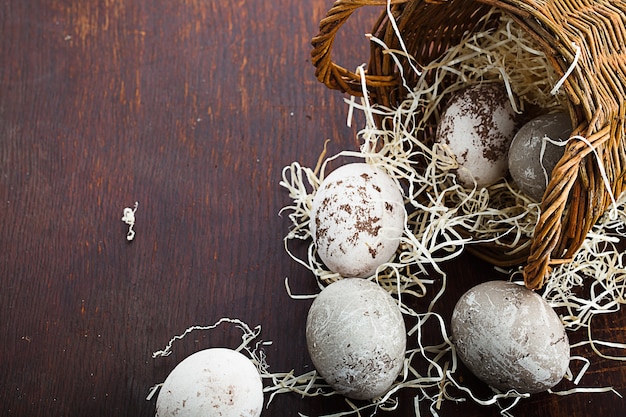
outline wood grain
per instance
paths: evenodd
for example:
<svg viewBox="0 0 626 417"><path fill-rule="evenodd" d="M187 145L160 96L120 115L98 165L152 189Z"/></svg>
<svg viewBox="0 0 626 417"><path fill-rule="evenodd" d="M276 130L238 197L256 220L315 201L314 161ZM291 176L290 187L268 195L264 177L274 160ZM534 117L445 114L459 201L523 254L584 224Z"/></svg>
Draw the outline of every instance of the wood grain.
<svg viewBox="0 0 626 417"><path fill-rule="evenodd" d="M214 346L238 346L241 332L229 325L210 332L197 332L177 344L171 357L152 359L151 354L189 326L211 324L223 317L239 318L252 326L262 325L262 338L274 342L265 348L271 370L304 372L311 369L304 338L304 323L310 301L289 299L283 284L287 276L296 293L313 293L317 288L308 271L286 256L282 240L290 224L278 211L289 202L287 192L278 185L283 167L294 161L313 166L327 137L331 139L329 153L355 148L358 122L347 128L345 98L317 83L309 58L310 40L330 4L326 0L275 2L256 1L138 0L7 0L0 5L0 314L0 414L10 416L154 416L155 402L145 400L151 386L162 381L178 361L199 349ZM626 403L614 394L581 394L565 397L543 394L519 403L515 415L536 416L618 415ZM338 41L337 58L349 68L367 61L368 45L363 33L372 26L377 10L356 13ZM265 411L264 416L312 415L345 409L342 398L304 399L287 393L279 396ZM492 274L490 267L466 255L448 266L453 288L444 304L449 310L463 290ZM613 361L595 360L581 384L612 387L626 393L626 367ZM626 317L620 312L594 320L599 336L612 340L625 340ZM445 402L439 415L497 416L497 408ZM134 241L126 241L127 226L121 220L123 209L138 202ZM406 392L397 411L383 415L411 415L413 393Z"/></svg>

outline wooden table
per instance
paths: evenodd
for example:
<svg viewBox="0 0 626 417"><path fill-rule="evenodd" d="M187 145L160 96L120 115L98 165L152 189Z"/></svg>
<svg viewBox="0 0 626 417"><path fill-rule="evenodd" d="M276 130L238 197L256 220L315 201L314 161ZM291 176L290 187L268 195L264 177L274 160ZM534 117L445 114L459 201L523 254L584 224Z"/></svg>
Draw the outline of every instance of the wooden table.
<svg viewBox="0 0 626 417"><path fill-rule="evenodd" d="M0 301L0 414L8 416L154 416L155 402L145 400L151 386L163 380L178 361L197 350L214 346L237 347L242 333L234 326L222 326L212 331L196 332L176 344L172 356L153 359L150 355L191 325L208 325L223 317L239 318L252 326L262 325L262 339L274 342L265 348L271 370L304 372L311 369L305 344L304 325L310 301L289 298L283 282L287 276L295 293L314 293L317 287L310 273L286 255L282 242L290 222L278 212L290 201L286 191L278 185L283 167L294 161L313 167L326 138L330 138L329 153L357 147L358 122L347 128L344 96L317 83L310 60L310 40L331 3L327 0L271 2L267 1L7 0L0 5ZM612 393L559 397L542 393L518 404L516 416L610 416L626 409L626 402ZM368 59L368 42L363 35L381 10L357 12L338 40L336 59L352 69ZM269 416L313 415L346 409L341 397L302 399L293 393L278 396L263 414ZM493 273L490 267L467 255L448 265L454 296ZM596 358L580 385L611 386L626 394L626 365ZM599 336L612 340L625 340L626 315L620 313L596 319ZM497 408L444 402L440 416L497 416ZM134 241L126 241L128 226L121 221L123 209L138 203ZM399 410L380 415L412 416L412 393L403 394Z"/></svg>

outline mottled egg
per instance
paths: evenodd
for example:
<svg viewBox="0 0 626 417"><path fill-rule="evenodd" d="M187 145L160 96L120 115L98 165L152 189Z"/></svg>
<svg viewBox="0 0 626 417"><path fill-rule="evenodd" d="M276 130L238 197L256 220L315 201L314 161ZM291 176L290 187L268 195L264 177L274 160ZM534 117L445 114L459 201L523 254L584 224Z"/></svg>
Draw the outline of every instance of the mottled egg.
<svg viewBox="0 0 626 417"><path fill-rule="evenodd" d="M563 325L554 310L539 295L525 287L507 281L490 281L478 285L466 292L459 300L454 309L451 323L452 339L461 360L473 374L492 387L502 391L515 390L521 393L534 393L544 391L556 385L564 376L568 368L570 356L570 344Z"/></svg>
<svg viewBox="0 0 626 417"><path fill-rule="evenodd" d="M261 378L254 364L244 355L234 350L223 348L211 348L194 353L179 363L166 378L159 392L156 407L156 417L259 417L263 407L263 387Z"/></svg>
<svg viewBox="0 0 626 417"><path fill-rule="evenodd" d="M484 83L468 87L453 96L442 113L435 136L435 141L448 146L458 164L456 175L459 183L466 188L481 188L491 185L507 174L508 167L507 156L511 141L519 126L519 117L513 108L504 86L493 83Z"/></svg>
<svg viewBox="0 0 626 417"><path fill-rule="evenodd" d="M306 322L306 337L309 354L317 371L334 390L347 397L355 399L372 399L382 395L389 389L402 369L406 347L406 331L404 321L396 300L377 284L371 281L360 278L345 278L331 284L322 290L311 305Z"/></svg>
<svg viewBox="0 0 626 417"><path fill-rule="evenodd" d="M399 245L400 238L404 230L405 213L401 188L390 176L380 169L366 163L350 163L335 169L324 179L314 196L312 203L310 228L317 252L320 258L329 269L346 277L367 277L373 275L380 265L392 259Z"/></svg>
<svg viewBox="0 0 626 417"><path fill-rule="evenodd" d="M545 137L555 142L566 141L570 136L573 130L570 118L566 113L556 113L539 116L523 125L513 138L509 152L508 163L511 176L522 192L523 192L535 201L541 201L553 169L564 154L565 147L553 144L545 140Z"/></svg>

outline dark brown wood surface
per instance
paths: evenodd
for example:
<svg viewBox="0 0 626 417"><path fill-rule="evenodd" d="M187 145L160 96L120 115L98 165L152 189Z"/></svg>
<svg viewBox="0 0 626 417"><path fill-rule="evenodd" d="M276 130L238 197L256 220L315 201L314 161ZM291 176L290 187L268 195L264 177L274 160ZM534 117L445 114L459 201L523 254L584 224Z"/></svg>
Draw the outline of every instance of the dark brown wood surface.
<svg viewBox="0 0 626 417"><path fill-rule="evenodd" d="M153 416L156 402L145 400L151 386L162 381L177 363L192 352L212 346L237 347L242 332L231 326L195 333L177 344L171 357L153 359L150 355L190 325L208 325L223 317L239 318L252 326L262 325L262 339L274 342L265 349L271 370L304 372L311 369L305 344L304 325L310 301L290 299L283 282L288 277L295 293L313 293L317 287L311 274L286 255L282 243L290 222L278 212L290 201L286 191L278 185L283 167L294 161L313 167L326 139L330 137L329 153L357 147L358 122L347 128L344 96L317 83L310 60L310 40L331 3L327 0L298 1L122 0L7 0L0 4L0 380L0 415L26 417L47 416ZM520 416L620 416L626 405L615 393L560 396L541 394L521 402L513 413ZM337 41L335 58L350 69L368 59L368 42L364 37L380 10L356 12ZM317 415L346 409L341 397L303 399L294 394L278 395L263 416ZM456 298L473 284L492 276L491 268L467 255L447 266L452 287L442 305L447 316ZM611 386L626 395L626 367L618 362L595 358L580 386ZM595 319L596 335L611 340L626 340L626 315L622 312ZM497 416L497 408L444 402L439 416ZM134 242L126 242L127 226L121 220L122 210L138 201ZM398 410L380 415L412 416L412 392L403 393Z"/></svg>

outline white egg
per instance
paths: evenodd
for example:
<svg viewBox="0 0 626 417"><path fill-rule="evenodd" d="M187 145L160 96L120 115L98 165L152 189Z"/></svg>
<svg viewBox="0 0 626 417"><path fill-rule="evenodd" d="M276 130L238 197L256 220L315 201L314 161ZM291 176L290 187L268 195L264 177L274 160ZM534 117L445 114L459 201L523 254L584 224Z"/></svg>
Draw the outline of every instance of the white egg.
<svg viewBox="0 0 626 417"><path fill-rule="evenodd" d="M471 86L454 95L450 100L442 114L436 132L435 141L448 146L455 157L459 166L456 174L458 182L466 188L480 188L488 186L496 182L507 174L508 167L507 156L511 141L518 127L518 116L511 106L510 100L504 87L500 84L488 83Z"/></svg>
<svg viewBox="0 0 626 417"><path fill-rule="evenodd" d="M454 308L451 325L453 342L460 358L470 371L485 383L502 391L513 389L521 393L534 393L544 391L556 385L564 376L568 368L570 356L570 345L563 325L554 310L536 293L522 286L507 281L490 281L478 285L466 292L459 300Z"/></svg>
<svg viewBox="0 0 626 417"><path fill-rule="evenodd" d="M564 113L556 113L539 116L533 119L522 126L513 139L509 152L508 161L510 174L520 190L536 201L540 201L546 189L548 181L554 168L564 153L564 146L558 146L543 139L547 138L555 142L566 141L572 132L572 124L569 116Z"/></svg>
<svg viewBox="0 0 626 417"><path fill-rule="evenodd" d="M401 188L383 171L367 163L350 163L342 166L334 170L324 179L313 198L310 228L317 252L320 258L329 269L346 277L367 277L373 275L380 265L391 260L396 252L404 229L405 213Z"/></svg>
<svg viewBox="0 0 626 417"><path fill-rule="evenodd" d="M335 282L326 287L315 299L309 311L306 324L307 346L314 365L321 376L339 393L352 399L371 399L383 395L391 386L403 367L404 357L406 349L406 331L402 315L396 301L383 289L375 283L361 278L347 278Z"/></svg>
<svg viewBox="0 0 626 417"><path fill-rule="evenodd" d="M161 388L157 399L156 410L156 417L258 417L261 413L263 405L263 388L261 378L254 364L244 355L231 349L221 348L212 348L197 352L186 358L175 367L166 379Z"/></svg>

